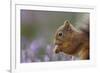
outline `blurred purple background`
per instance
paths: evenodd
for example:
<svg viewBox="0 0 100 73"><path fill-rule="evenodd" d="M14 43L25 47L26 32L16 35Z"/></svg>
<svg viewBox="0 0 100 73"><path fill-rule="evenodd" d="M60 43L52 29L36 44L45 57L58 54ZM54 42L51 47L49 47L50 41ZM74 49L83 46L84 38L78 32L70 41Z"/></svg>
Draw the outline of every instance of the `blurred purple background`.
<svg viewBox="0 0 100 73"><path fill-rule="evenodd" d="M21 10L21 63L39 62L61 61L76 60L78 59L76 58L68 55L62 54L64 53L55 54L53 51L54 46L53 44L54 34L58 27L63 24L63 23L66 19L70 21L75 27L76 25L78 29L80 25L80 23L84 24L89 18L89 13L83 13L67 12L59 12L43 11L27 10Z"/></svg>

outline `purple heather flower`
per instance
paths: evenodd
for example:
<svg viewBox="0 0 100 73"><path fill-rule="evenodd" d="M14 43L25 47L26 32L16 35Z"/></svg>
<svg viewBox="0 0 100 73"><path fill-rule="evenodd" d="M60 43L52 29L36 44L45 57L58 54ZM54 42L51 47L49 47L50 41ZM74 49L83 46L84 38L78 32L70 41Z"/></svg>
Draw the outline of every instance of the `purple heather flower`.
<svg viewBox="0 0 100 73"><path fill-rule="evenodd" d="M45 63L46 62L50 60L49 56L45 55L44 58Z"/></svg>

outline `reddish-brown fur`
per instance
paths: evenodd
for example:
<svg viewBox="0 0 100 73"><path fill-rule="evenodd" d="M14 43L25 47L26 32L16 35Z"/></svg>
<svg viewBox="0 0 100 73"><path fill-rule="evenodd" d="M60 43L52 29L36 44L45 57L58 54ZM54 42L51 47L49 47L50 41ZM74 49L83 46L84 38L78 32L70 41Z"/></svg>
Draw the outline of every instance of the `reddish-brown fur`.
<svg viewBox="0 0 100 73"><path fill-rule="evenodd" d="M70 55L79 57L81 59L89 59L89 36L87 36L87 34L85 32L79 31L74 27L72 25L69 21L65 21L63 25L58 28L55 34L54 42L55 44L55 48L54 49L55 53L64 52L62 53L69 54Z"/></svg>

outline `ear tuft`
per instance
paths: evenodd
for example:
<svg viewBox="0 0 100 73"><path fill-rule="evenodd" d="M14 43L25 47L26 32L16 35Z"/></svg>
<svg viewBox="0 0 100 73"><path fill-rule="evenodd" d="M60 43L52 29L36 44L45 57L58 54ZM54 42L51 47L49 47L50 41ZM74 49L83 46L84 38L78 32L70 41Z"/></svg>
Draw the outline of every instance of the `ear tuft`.
<svg viewBox="0 0 100 73"><path fill-rule="evenodd" d="M69 25L70 25L70 21L66 20L64 23L64 24Z"/></svg>
<svg viewBox="0 0 100 73"><path fill-rule="evenodd" d="M64 22L64 26L67 30L71 29L70 24L71 23L67 20Z"/></svg>

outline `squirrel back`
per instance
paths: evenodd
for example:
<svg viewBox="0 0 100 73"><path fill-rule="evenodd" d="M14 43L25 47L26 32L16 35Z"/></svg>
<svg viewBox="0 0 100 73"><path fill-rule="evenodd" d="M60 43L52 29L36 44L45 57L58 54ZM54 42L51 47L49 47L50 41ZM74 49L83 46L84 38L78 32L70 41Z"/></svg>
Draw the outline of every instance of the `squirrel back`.
<svg viewBox="0 0 100 73"><path fill-rule="evenodd" d="M89 59L89 30L83 29L80 30L82 31L77 30L68 20L66 20L63 25L60 26L57 30L55 34L54 41L55 46L54 51L56 53L62 52L66 54L69 54L70 55L79 57L81 59Z"/></svg>

